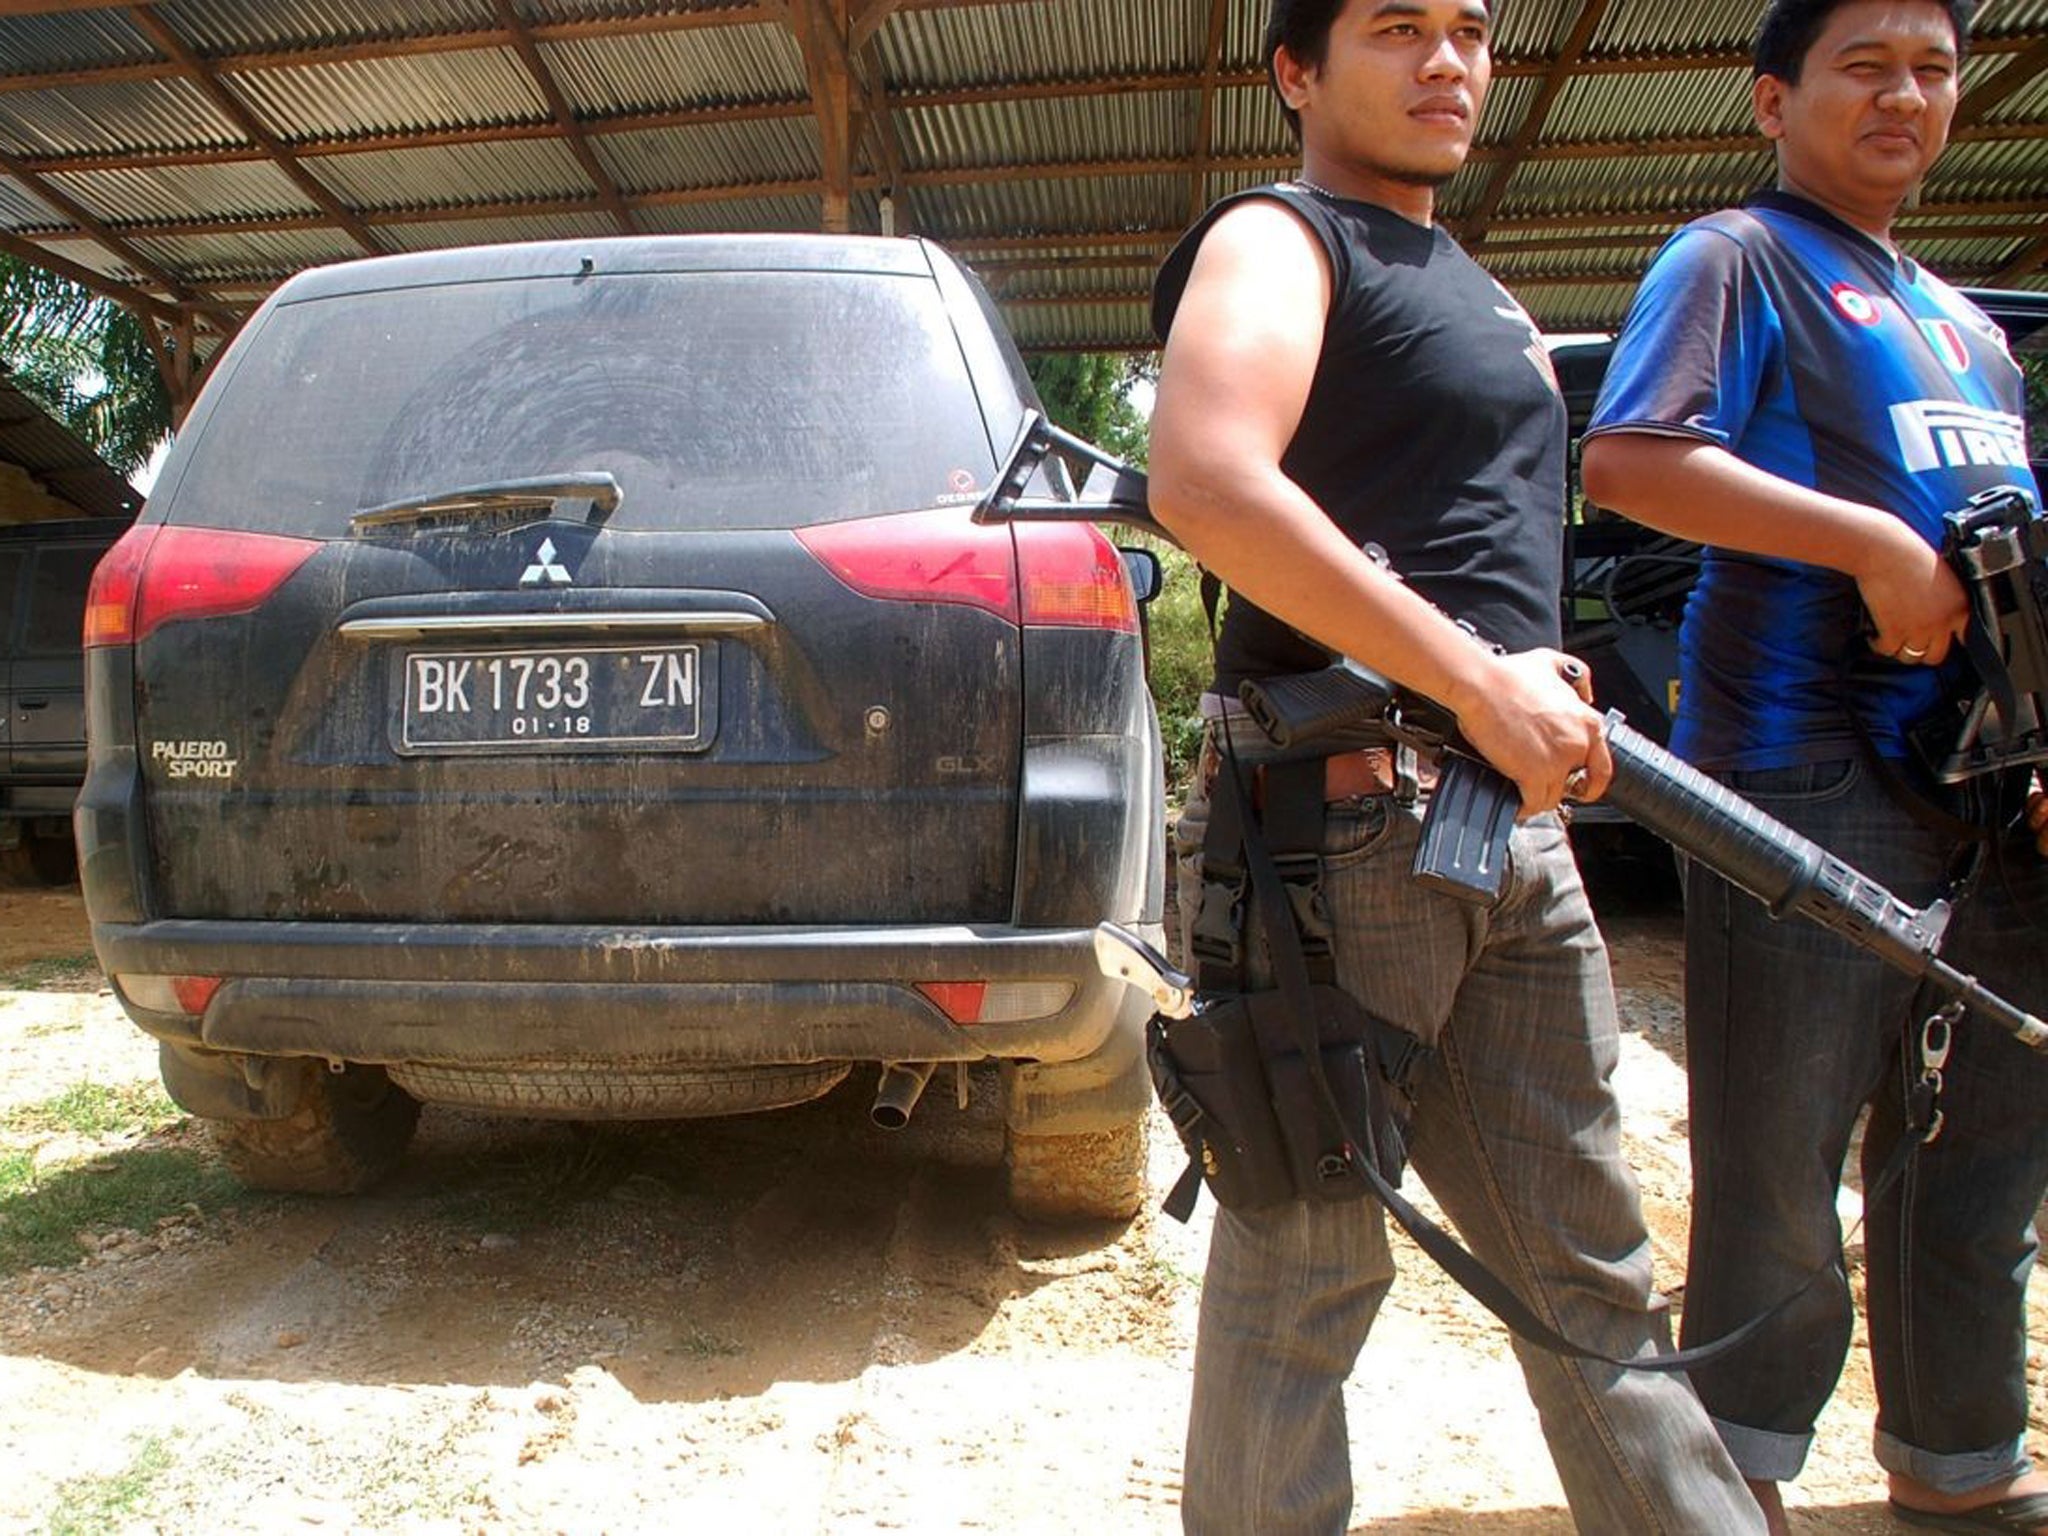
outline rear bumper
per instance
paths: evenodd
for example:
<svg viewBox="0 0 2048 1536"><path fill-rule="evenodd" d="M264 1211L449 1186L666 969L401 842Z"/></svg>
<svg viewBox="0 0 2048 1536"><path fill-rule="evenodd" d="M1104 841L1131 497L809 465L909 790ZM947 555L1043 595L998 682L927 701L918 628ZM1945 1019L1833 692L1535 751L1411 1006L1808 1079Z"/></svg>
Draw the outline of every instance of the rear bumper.
<svg viewBox="0 0 2048 1536"><path fill-rule="evenodd" d="M605 926L436 926L178 921L94 924L94 945L119 994L123 975L193 975L227 977L201 1018L123 1005L144 1031L175 1044L243 1056L308 1056L369 1063L517 1064L542 1062L737 1065L836 1061L1083 1060L1140 1029L1147 1009L1140 993L1098 972L1089 928L1023 929L1003 926L639 930ZM914 985L929 981L1061 981L1074 988L1064 1008L1045 1017L1000 1024L956 1025Z"/></svg>

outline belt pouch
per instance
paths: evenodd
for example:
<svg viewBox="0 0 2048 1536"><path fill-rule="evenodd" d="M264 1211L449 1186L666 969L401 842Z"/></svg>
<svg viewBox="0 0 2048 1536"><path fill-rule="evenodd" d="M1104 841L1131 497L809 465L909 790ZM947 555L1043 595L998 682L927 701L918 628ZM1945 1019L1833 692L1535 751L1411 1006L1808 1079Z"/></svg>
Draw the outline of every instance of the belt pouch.
<svg viewBox="0 0 2048 1536"><path fill-rule="evenodd" d="M1295 1200L1336 1201L1360 1198L1372 1191L1352 1166L1347 1150L1370 1131L1370 1148L1359 1146L1391 1183L1398 1183L1405 1160L1406 1097L1390 1078L1386 1044L1406 1052L1416 1048L1414 1037L1370 1019L1350 996L1330 984L1310 987L1322 1071L1343 1122L1336 1124L1301 1050L1301 1032L1278 989L1215 999L1190 1019L1154 1022L1148 1056L1159 1097L1219 1203L1235 1209L1259 1209Z"/></svg>

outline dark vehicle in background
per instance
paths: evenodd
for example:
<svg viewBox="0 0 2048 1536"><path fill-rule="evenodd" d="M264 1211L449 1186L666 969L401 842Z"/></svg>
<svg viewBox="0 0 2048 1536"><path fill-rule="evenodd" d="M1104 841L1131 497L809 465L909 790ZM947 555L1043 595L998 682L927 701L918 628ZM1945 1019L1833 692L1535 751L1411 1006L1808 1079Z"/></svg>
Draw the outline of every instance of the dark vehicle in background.
<svg viewBox="0 0 2048 1536"><path fill-rule="evenodd" d="M91 764L76 823L95 948L129 1016L159 1040L166 1087L214 1129L232 1168L257 1187L355 1190L395 1164L423 1101L574 1120L686 1118L784 1106L821 1096L861 1066L878 1075L876 1121L901 1124L936 1068L997 1067L1013 1203L1032 1216L1126 1217L1143 1189L1143 996L1098 972L1090 940L1104 918L1158 932L1163 907L1163 773L1130 576L1117 551L1087 522L990 527L976 520L1037 400L983 291L936 247L916 241L761 236L655 238L503 247L376 260L302 274L268 300L214 371L136 527L99 569L87 637ZM1064 474L1039 470L1034 495L1072 500Z"/></svg>
<svg viewBox="0 0 2048 1536"><path fill-rule="evenodd" d="M90 578L97 563L131 525L124 519L86 517L0 526L0 850L22 849L34 874L53 884L71 879L75 871L71 810L87 768L81 641Z"/></svg>
<svg viewBox="0 0 2048 1536"><path fill-rule="evenodd" d="M1647 528L1587 502L1577 496L1577 442L1589 420L1612 353L1612 341L1561 344L1551 352L1567 402L1573 446L1573 501L1580 513L1567 529L1566 567L1569 585L1563 596L1565 648L1590 663L1600 706L1621 709L1639 731L1666 743L1678 692L1677 629L1700 563L1700 546ZM1964 290L2005 332L2014 355L2030 367L2034 378L2048 377L2048 291ZM2048 412L2041 404L2048 392L2036 386L2028 437L2037 479L2048 485ZM1575 821L1593 824L1620 819L1612 809L1595 804L1575 811Z"/></svg>

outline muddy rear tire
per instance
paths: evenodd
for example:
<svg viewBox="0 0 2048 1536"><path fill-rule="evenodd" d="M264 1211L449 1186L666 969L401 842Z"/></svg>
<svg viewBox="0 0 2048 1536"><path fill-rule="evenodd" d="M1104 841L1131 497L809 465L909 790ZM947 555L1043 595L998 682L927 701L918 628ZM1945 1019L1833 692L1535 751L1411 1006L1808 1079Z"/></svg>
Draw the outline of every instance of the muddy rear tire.
<svg viewBox="0 0 2048 1536"><path fill-rule="evenodd" d="M234 1178L253 1190L341 1195L363 1191L387 1176L398 1165L413 1134L420 1110L419 1102L392 1083L382 1067L354 1065L338 1074L308 1061L302 1098L294 1114L279 1120L209 1122L216 1145Z"/></svg>
<svg viewBox="0 0 2048 1536"><path fill-rule="evenodd" d="M1136 1214L1144 1196L1146 1165L1146 1123L1142 1116L1104 1132L1061 1135L1029 1135L1012 1131L1007 1139L1006 1164L1009 1200L1016 1213L1028 1219L1051 1223L1126 1220Z"/></svg>

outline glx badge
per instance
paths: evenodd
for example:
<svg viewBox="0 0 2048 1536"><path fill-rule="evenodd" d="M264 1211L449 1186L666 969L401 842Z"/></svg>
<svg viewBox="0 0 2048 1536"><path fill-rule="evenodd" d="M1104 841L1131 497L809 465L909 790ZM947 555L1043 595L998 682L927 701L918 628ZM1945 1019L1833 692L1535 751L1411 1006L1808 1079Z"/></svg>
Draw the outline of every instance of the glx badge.
<svg viewBox="0 0 2048 1536"><path fill-rule="evenodd" d="M545 538L536 553L534 562L526 568L520 580L520 586L557 585L571 584L573 579L566 567L559 563L557 550L550 538Z"/></svg>

